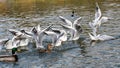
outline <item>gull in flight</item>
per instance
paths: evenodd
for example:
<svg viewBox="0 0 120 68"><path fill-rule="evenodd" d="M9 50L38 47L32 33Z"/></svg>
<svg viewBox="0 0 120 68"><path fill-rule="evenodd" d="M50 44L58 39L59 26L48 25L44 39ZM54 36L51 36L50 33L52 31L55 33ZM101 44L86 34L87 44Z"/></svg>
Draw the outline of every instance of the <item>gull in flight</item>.
<svg viewBox="0 0 120 68"><path fill-rule="evenodd" d="M16 45L17 43L17 46L27 46L29 42L29 41L28 37L27 39L28 35L26 35L20 31L12 29L9 29L9 33L10 32L14 35L12 39L13 43L13 46L15 44Z"/></svg>
<svg viewBox="0 0 120 68"><path fill-rule="evenodd" d="M96 9L95 18L91 24L91 22L89 23L90 27L92 26L96 27L100 27L102 25L100 24L106 22L110 19L108 17L102 16L101 9L99 7L98 3L96 3Z"/></svg>
<svg viewBox="0 0 120 68"><path fill-rule="evenodd" d="M45 48L42 44L42 42L46 34L45 31L48 31L52 25L51 25L46 28L42 30L41 29L39 24L37 27L38 28L33 27L31 32L29 33L24 30L21 31L26 34L31 36L35 41L36 45L36 48L40 49L38 48L42 49L46 49Z"/></svg>
<svg viewBox="0 0 120 68"><path fill-rule="evenodd" d="M61 37L59 39L62 41L67 41L67 34L65 30L59 29L52 29L53 33L54 32L59 36Z"/></svg>
<svg viewBox="0 0 120 68"><path fill-rule="evenodd" d="M98 5L98 3L96 3L96 8L95 19L92 24L90 21L89 26L91 27L92 31L91 33L88 33L92 41L93 40L98 40L103 41L107 40L114 39L114 37L107 35L105 35L97 34L98 29L97 31L98 27L100 27L101 23L106 22L108 18L106 17L102 17L101 11Z"/></svg>
<svg viewBox="0 0 120 68"><path fill-rule="evenodd" d="M81 20L81 17L77 18L73 23L69 20L61 16L58 17L65 23L65 25L61 24L60 25L68 31L69 31L70 34L70 38L67 40L78 40L80 36L80 34L82 31L81 25L80 25L78 21Z"/></svg>

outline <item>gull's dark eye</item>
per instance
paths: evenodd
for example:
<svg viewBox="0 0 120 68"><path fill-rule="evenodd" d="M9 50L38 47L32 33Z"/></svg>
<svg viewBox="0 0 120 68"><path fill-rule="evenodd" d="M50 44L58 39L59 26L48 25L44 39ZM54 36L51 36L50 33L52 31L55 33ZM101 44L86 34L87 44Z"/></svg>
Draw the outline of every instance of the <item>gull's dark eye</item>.
<svg viewBox="0 0 120 68"><path fill-rule="evenodd" d="M96 10L98 10L98 7L96 7Z"/></svg>

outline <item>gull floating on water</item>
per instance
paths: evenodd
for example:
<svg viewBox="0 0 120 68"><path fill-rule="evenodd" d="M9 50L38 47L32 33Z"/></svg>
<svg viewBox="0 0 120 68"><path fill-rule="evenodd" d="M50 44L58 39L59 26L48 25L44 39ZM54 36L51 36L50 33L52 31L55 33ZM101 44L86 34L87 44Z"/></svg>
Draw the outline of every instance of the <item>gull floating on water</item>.
<svg viewBox="0 0 120 68"><path fill-rule="evenodd" d="M65 23L65 25L61 24L60 25L64 27L68 32L69 30L70 36L69 40L75 40L79 39L80 35L80 34L82 31L81 25L80 25L78 21L81 20L81 17L77 18L73 23L69 20L61 16L58 17Z"/></svg>
<svg viewBox="0 0 120 68"><path fill-rule="evenodd" d="M97 34L99 35L94 35L91 33L89 33L89 37L90 35L91 40L96 41L101 41L110 40L114 39L114 37L107 35L103 35Z"/></svg>
<svg viewBox="0 0 120 68"><path fill-rule="evenodd" d="M8 31L13 35L15 36L19 36L23 34L23 33L17 30L13 29L9 29Z"/></svg>

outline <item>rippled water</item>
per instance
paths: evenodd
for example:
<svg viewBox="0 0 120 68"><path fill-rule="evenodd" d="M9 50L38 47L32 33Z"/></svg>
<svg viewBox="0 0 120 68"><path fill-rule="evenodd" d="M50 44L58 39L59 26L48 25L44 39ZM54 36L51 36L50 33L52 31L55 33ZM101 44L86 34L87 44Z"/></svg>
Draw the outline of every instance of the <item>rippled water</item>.
<svg viewBox="0 0 120 68"><path fill-rule="evenodd" d="M8 29L24 29L29 31L33 26L37 26L39 23L43 29L51 24L54 24L53 28L58 28L62 29L63 28L58 24L63 22L57 17L60 15L72 20L80 16L82 17L82 21L80 22L84 31L81 35L80 39L75 41L64 42L60 47L54 49L52 53L39 53L36 51L26 51L23 53L18 53L19 59L19 61L15 63L12 63L0 62L0 68L120 68L120 38L113 40L106 41L102 42L92 43L92 45L90 44L90 40L88 35L87 33L91 31L89 27L88 23L94 19L94 15L95 11L94 12L95 6L95 1L98 1L96 0L48 0L0 0L0 9L1 7L0 14L0 39L7 38L11 38L12 36L8 31ZM113 36L119 36L120 34L120 8L120 1L118 0L99 0L98 2L100 7L102 11L103 16L106 16L112 18L112 20L110 20L106 23L102 24L100 31L101 34L105 34ZM71 14L74 9L75 13L75 17L71 19Z"/></svg>

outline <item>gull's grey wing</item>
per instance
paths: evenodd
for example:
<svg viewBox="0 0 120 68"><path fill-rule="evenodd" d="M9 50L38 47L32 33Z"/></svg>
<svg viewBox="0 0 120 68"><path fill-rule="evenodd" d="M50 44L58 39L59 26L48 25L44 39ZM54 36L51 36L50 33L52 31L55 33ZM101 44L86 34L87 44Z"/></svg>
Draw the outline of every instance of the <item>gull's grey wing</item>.
<svg viewBox="0 0 120 68"><path fill-rule="evenodd" d="M53 25L53 24L44 29L41 31L46 31L50 30Z"/></svg>
<svg viewBox="0 0 120 68"><path fill-rule="evenodd" d="M62 33L61 32L60 29L52 29L52 31L58 34Z"/></svg>
<svg viewBox="0 0 120 68"><path fill-rule="evenodd" d="M41 31L40 23L37 27L38 32Z"/></svg>
<svg viewBox="0 0 120 68"><path fill-rule="evenodd" d="M27 32L23 29L19 31L21 31L21 32L29 36L33 36L31 32Z"/></svg>
<svg viewBox="0 0 120 68"><path fill-rule="evenodd" d="M77 24L76 23L75 28L79 33L83 31L81 25Z"/></svg>
<svg viewBox="0 0 120 68"><path fill-rule="evenodd" d="M101 11L97 2L96 3L96 10L95 17L95 21L98 21L101 17L102 16Z"/></svg>
<svg viewBox="0 0 120 68"><path fill-rule="evenodd" d="M69 20L61 16L58 17L67 25L70 26L72 26L72 22Z"/></svg>
<svg viewBox="0 0 120 68"><path fill-rule="evenodd" d="M8 31L15 36L16 36L23 34L19 31L13 29L9 29Z"/></svg>
<svg viewBox="0 0 120 68"><path fill-rule="evenodd" d="M10 39L1 39L0 41L0 45L3 45L7 43Z"/></svg>
<svg viewBox="0 0 120 68"><path fill-rule="evenodd" d="M114 39L116 38L108 35L102 35L98 38L103 41L108 40Z"/></svg>
<svg viewBox="0 0 120 68"><path fill-rule="evenodd" d="M73 25L77 24L81 24L78 22L83 18L80 17L78 18L74 21Z"/></svg>
<svg viewBox="0 0 120 68"><path fill-rule="evenodd" d="M75 29L79 32L82 32L83 31L79 22L81 19L81 17L80 17L75 20L73 25Z"/></svg>
<svg viewBox="0 0 120 68"><path fill-rule="evenodd" d="M60 25L64 28L68 31L69 31L70 36L69 40L73 40L73 38L76 32L76 29L72 27L66 25L62 25L62 24Z"/></svg>

